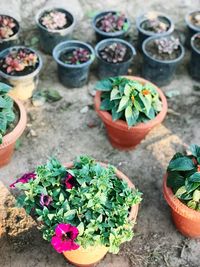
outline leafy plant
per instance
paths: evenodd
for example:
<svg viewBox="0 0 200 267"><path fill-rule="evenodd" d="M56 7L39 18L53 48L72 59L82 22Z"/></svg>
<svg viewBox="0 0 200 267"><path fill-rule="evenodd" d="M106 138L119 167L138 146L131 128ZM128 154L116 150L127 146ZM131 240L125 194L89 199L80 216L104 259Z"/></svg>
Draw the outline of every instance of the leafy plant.
<svg viewBox="0 0 200 267"><path fill-rule="evenodd" d="M161 21L157 13L155 12L150 12L145 16L147 19L147 20L143 22L143 26L145 29L146 30L151 31L157 33L161 33L166 32L169 26L165 22Z"/></svg>
<svg viewBox="0 0 200 267"><path fill-rule="evenodd" d="M162 108L162 104L159 98L159 95L155 87L149 83L143 85L139 82L135 80L130 80L126 78L122 77L117 77L113 78L110 78L100 81L96 84L96 90L102 91L101 98L101 104L100 109L108 111L112 114L112 118L114 121L119 119L126 120L129 127L141 122L146 122L152 119L160 112Z"/></svg>
<svg viewBox="0 0 200 267"><path fill-rule="evenodd" d="M111 12L107 14L104 17L99 20L97 24L99 29L105 32L111 32L122 31L127 31L128 27L127 19L126 18L124 14L120 12L112 13Z"/></svg>
<svg viewBox="0 0 200 267"><path fill-rule="evenodd" d="M166 53L170 55L175 51L179 49L179 45L180 45L179 39L172 36L170 37L164 37L160 39L155 40L155 44L158 50L159 54L166 54Z"/></svg>
<svg viewBox="0 0 200 267"><path fill-rule="evenodd" d="M117 253L121 243L132 239L133 235L132 229L133 224L129 219L130 208L141 201L141 194L138 190L129 188L126 182L117 178L114 167L110 166L104 167L92 158L87 156L81 156L75 160L72 168L65 168L57 159L51 159L47 164L36 167L35 172L24 175L11 185L12 188L16 187L24 192L18 198L18 203L26 209L27 213L31 213L40 225L40 228L43 233L43 238L49 241L55 249L60 253L64 251L77 249L80 246L85 247L103 245L109 248L110 252Z"/></svg>
<svg viewBox="0 0 200 267"><path fill-rule="evenodd" d="M63 12L58 11L56 10L52 10L54 11L46 12L45 12L43 16L41 18L41 24L47 28L47 29L54 30L65 28L63 27L67 25L67 21L66 14Z"/></svg>
<svg viewBox="0 0 200 267"><path fill-rule="evenodd" d="M8 129L10 124L14 121L15 117L15 115L13 111L13 101L7 94L11 88L11 87L6 84L0 82L0 143L1 145L3 141L3 137L6 133Z"/></svg>
<svg viewBox="0 0 200 267"><path fill-rule="evenodd" d="M176 153L170 162L167 171L168 175L167 180L167 186L172 188L172 190L175 195L179 199L190 208L195 210L200 211L200 147L196 145L191 145L190 150L191 154L187 155L180 153Z"/></svg>
<svg viewBox="0 0 200 267"><path fill-rule="evenodd" d="M102 59L110 63L116 63L123 62L126 54L127 50L126 46L120 43L117 43L115 42L111 44L102 49L99 53Z"/></svg>
<svg viewBox="0 0 200 267"><path fill-rule="evenodd" d="M38 62L38 58L36 54L27 48L19 48L17 49L13 48L6 56L5 58L1 59L1 63L2 67L8 75L9 74L13 74L16 72L20 72L24 70L29 67L35 67Z"/></svg>
<svg viewBox="0 0 200 267"><path fill-rule="evenodd" d="M0 39L6 39L12 36L13 34L14 36L14 29L16 26L16 24L12 18L5 15L0 15Z"/></svg>
<svg viewBox="0 0 200 267"><path fill-rule="evenodd" d="M92 56L90 52L86 49L81 48L77 48L72 51L67 53L66 54L63 58L64 58L64 63L69 64L76 65L87 62L87 61L91 59Z"/></svg>

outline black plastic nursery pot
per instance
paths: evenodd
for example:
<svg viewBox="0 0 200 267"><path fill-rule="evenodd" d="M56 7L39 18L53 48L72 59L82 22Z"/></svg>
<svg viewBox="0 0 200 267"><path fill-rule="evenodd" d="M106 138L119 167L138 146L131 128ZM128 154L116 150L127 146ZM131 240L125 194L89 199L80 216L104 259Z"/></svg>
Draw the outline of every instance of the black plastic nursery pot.
<svg viewBox="0 0 200 267"><path fill-rule="evenodd" d="M200 49L198 49L195 45L195 40L197 36L200 36L200 33L198 33L194 35L191 39L191 56L189 69L191 77L197 80L200 80Z"/></svg>
<svg viewBox="0 0 200 267"><path fill-rule="evenodd" d="M50 8L48 9L43 9L38 12L35 18L37 26L39 31L40 41L40 46L43 51L48 54L52 54L52 52L55 46L61 42L65 41L71 38L71 35L73 31L75 24L75 19L73 15L68 11L62 8ZM59 11L63 13L65 13L66 17L69 22L69 26L66 27L66 28L54 30L49 29L42 25L41 20L41 18L44 14L54 10Z"/></svg>
<svg viewBox="0 0 200 267"><path fill-rule="evenodd" d="M12 86L12 90L10 91L10 95L18 99L22 100L26 100L32 97L33 93L33 92L37 87L39 79L39 73L43 65L41 56L33 49L32 48L28 48L24 46L13 46L11 47L6 49L1 52L0 53L0 60L4 58L14 49L25 48L32 52L36 54L38 59L38 63L36 69L32 72L28 74L17 76L8 74L0 70L0 77L2 81L11 85Z"/></svg>
<svg viewBox="0 0 200 267"><path fill-rule="evenodd" d="M12 18L16 26L13 29L14 34L8 38L4 39L1 39L0 37L0 51L4 50L5 49L15 45L19 37L20 26L18 21L15 18L8 15L0 14L0 16L5 16L9 18Z"/></svg>
<svg viewBox="0 0 200 267"><path fill-rule="evenodd" d="M187 26L187 31L186 46L189 47L190 47L191 42L190 42L193 35L199 32L200 32L200 27L198 27L192 23L191 19L192 15L196 14L194 13L199 13L200 15L200 8L199 10L195 10L186 14L185 18L185 22Z"/></svg>
<svg viewBox="0 0 200 267"><path fill-rule="evenodd" d="M164 37L160 37L154 36L156 37L150 37L148 38L144 41L142 46L143 56L142 77L143 77L148 80L149 80L159 86L164 86L168 84L172 81L173 77L178 65L179 65L184 56L185 52L185 51L184 47L180 44L179 43L180 54L176 59L170 60L159 60L155 58L148 53L146 48L149 43L155 40L163 38Z"/></svg>
<svg viewBox="0 0 200 267"><path fill-rule="evenodd" d="M115 38L109 38L111 39L106 39L101 41L96 45L95 50L96 56L98 61L97 70L98 77L101 79L108 77L113 77L127 74L128 70L133 59L133 58L136 54L135 48L129 43L128 42L121 39ZM110 63L103 59L100 55L100 51L106 47L107 46L111 45L113 43L119 43L125 45L127 49L126 56L126 60L122 62L118 63Z"/></svg>
<svg viewBox="0 0 200 267"><path fill-rule="evenodd" d="M141 15L136 18L136 25L138 32L138 47L141 51L142 49L142 44L148 37L152 37L154 36L159 37L163 37L170 34L174 31L174 23L170 17L162 13L157 13L156 11L156 13L161 21L166 22L169 26L167 31L161 33L157 33L150 31L145 30L142 26L145 21L149 19L147 19L147 14L149 13L145 13Z"/></svg>
<svg viewBox="0 0 200 267"><path fill-rule="evenodd" d="M113 32L105 32L99 29L98 26L98 22L106 15L110 13L115 14L117 13L117 11L109 10L111 11L106 11L98 13L96 16L95 15L92 22L92 26L95 32L97 41L100 41L104 39L111 38L119 38L123 39L128 31L130 27L130 21L127 17L126 19L126 23L128 24L128 26L126 30L117 31Z"/></svg>
<svg viewBox="0 0 200 267"><path fill-rule="evenodd" d="M70 88L74 88L81 87L87 83L89 72L90 67L95 57L94 49L88 44L84 42L73 40L70 41L62 42L55 47L53 51L53 56L56 62L57 62L58 70L58 77L61 83L65 86ZM89 51L91 55L90 59L87 62L75 65L71 64L64 63L64 62L60 60L60 56L64 53L69 52L80 47Z"/></svg>

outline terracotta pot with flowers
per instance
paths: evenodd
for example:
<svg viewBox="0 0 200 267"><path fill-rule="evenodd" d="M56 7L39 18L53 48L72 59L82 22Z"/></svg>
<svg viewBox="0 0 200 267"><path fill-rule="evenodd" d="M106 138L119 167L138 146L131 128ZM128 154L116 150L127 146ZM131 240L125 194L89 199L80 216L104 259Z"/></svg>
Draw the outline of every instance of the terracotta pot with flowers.
<svg viewBox="0 0 200 267"><path fill-rule="evenodd" d="M38 12L36 16L36 21L38 28L40 36L40 43L41 49L45 52L49 54L52 54L52 52L55 46L59 43L63 41L65 41L69 39L71 35L75 25L75 19L73 15L68 11L62 8L50 8L46 9L43 9Z"/></svg>
<svg viewBox="0 0 200 267"><path fill-rule="evenodd" d="M183 235L194 238L200 238L200 147L197 145L191 145L189 154L176 153L169 163L167 170L167 174L164 176L164 180L163 187L164 196L169 206L170 206L173 220L177 228Z"/></svg>
<svg viewBox="0 0 200 267"><path fill-rule="evenodd" d="M4 165L8 164L11 159L12 155L14 151L15 144L18 138L20 137L24 130L26 126L26 121L27 121L25 108L24 107L19 100L11 98L8 94L8 93L11 88L11 87L3 83L0 83L0 167L4 166Z"/></svg>
<svg viewBox="0 0 200 267"><path fill-rule="evenodd" d="M13 96L21 100L26 100L32 96L33 92L36 88L38 83L39 73L41 69L42 65L42 60L39 54L34 51L33 49L22 46L17 46L9 48L3 50L0 54L0 77L11 85L12 85L12 89L10 93Z"/></svg>
<svg viewBox="0 0 200 267"><path fill-rule="evenodd" d="M123 150L129 150L133 148L141 142L152 128L163 121L167 112L167 101L162 91L157 86L146 80L138 77L130 76L125 76L123 77L115 77L102 80L96 84L95 109L105 125L109 139L113 147Z"/></svg>
<svg viewBox="0 0 200 267"><path fill-rule="evenodd" d="M141 200L141 194L133 185L129 178L112 166L101 163L97 163L93 158L86 156L81 156L72 163L70 163L65 166L55 159L51 159L47 164L37 167L34 172L25 174L10 186L22 190L22 194L18 198L18 203L26 209L27 213L31 214L39 224L39 227L43 234L43 238L51 243L54 249L59 253L63 253L66 258L73 264L77 266L88 266L97 262L103 258L107 252L118 253L120 244L131 240L133 236L133 227L137 216L138 208L138 204Z"/></svg>
<svg viewBox="0 0 200 267"><path fill-rule="evenodd" d="M9 47L14 45L18 39L19 32L20 28L18 21L14 18L10 16L1 14L0 17L0 51L5 49Z"/></svg>

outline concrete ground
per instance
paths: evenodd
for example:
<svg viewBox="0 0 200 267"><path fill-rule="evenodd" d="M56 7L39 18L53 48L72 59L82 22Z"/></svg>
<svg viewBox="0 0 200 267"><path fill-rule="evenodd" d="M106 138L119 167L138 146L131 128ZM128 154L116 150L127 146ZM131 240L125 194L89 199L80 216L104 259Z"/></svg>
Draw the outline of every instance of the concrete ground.
<svg viewBox="0 0 200 267"><path fill-rule="evenodd" d="M6 187L18 176L32 169L38 164L46 162L49 156L54 155L63 162L67 162L80 154L89 154L99 160L113 164L130 177L134 183L144 194L135 229L135 236L132 241L122 246L119 255L108 254L98 266L105 267L200 267L200 241L186 238L179 234L172 223L170 216L170 211L162 196L162 181L168 162L176 150L183 151L183 144L200 144L200 125L199 116L200 90L194 90L199 88L200 84L190 78L187 68L191 51L186 50L186 55L171 84L161 89L165 92L178 91L179 95L168 99L169 109L168 114L163 124L155 128L137 148L130 152L121 152L112 148L107 138L105 129L93 109L93 88L97 78L94 64L87 85L79 89L69 89L62 86L57 79L56 64L52 58L41 53L44 63L40 78L38 90L55 89L61 94L62 99L54 103L46 103L40 107L34 107L30 101L25 103L28 113L28 125L10 164L0 170L0 179ZM1 208L5 223L2 231L6 232L5 237L0 239L0 267L10 266L15 267L39 267L70 266L62 256L58 254L42 239L31 218L25 216L24 211L13 207L14 199L2 184L0 190L1 203ZM126 0L122 1L118 0L98 1L86 0L60 1L58 5L63 5L73 12L77 18L77 25L74 34L74 38L95 44L95 38L91 25L91 18L98 10L113 9L125 11L132 21L132 25L128 40L134 43L137 39L137 32L135 28L135 17L142 12L149 10L156 10L164 12L172 17L181 36L183 36L185 29L184 16L187 12L200 6L200 0L172 0L168 2L162 0L136 1ZM14 16L20 20L22 25L21 42L38 48L36 27L34 21L34 16L38 9L49 5L53 5L59 1L44 0L29 1L25 0L0 1L1 10ZM141 55L138 55L131 69L132 75L140 75L141 65ZM93 127L89 127L92 123Z"/></svg>

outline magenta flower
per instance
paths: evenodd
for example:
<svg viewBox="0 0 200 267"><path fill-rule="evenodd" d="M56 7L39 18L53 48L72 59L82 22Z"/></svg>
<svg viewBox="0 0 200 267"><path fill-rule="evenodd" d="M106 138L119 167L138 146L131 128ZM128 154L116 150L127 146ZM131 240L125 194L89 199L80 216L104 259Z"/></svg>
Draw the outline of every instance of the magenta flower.
<svg viewBox="0 0 200 267"><path fill-rule="evenodd" d="M58 224L55 230L55 236L52 237L51 242L52 245L55 250L59 253L65 252L66 251L75 250L79 248L80 246L73 241L77 238L77 237L79 233L78 229L70 224L66 224L60 223L62 224Z"/></svg>
<svg viewBox="0 0 200 267"><path fill-rule="evenodd" d="M42 207L46 206L47 207L51 204L52 200L53 200L51 196L47 195L41 194L40 199L40 204Z"/></svg>
<svg viewBox="0 0 200 267"><path fill-rule="evenodd" d="M72 189L75 185L75 181L76 183L74 176L73 176L69 173L67 173L66 177L64 183L65 181L65 185L67 189Z"/></svg>
<svg viewBox="0 0 200 267"><path fill-rule="evenodd" d="M20 183L25 183L29 182L30 179L34 179L36 178L36 174L32 172L30 173L25 173L22 177L18 179L13 183L10 185L10 188L15 188L15 184Z"/></svg>

